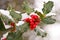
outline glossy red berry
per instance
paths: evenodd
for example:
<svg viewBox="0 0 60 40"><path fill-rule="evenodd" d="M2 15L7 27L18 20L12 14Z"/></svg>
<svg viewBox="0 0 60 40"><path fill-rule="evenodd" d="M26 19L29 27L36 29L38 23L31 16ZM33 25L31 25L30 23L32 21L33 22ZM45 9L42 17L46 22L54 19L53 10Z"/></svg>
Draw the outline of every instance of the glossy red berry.
<svg viewBox="0 0 60 40"><path fill-rule="evenodd" d="M30 22L30 25L34 25L34 22Z"/></svg>
<svg viewBox="0 0 60 40"><path fill-rule="evenodd" d="M36 28L36 24L34 24L33 27Z"/></svg>
<svg viewBox="0 0 60 40"><path fill-rule="evenodd" d="M16 23L12 22L9 24L13 27L16 25L14 24Z"/></svg>
<svg viewBox="0 0 60 40"><path fill-rule="evenodd" d="M36 19L39 17L36 15L31 15L31 18Z"/></svg>
<svg viewBox="0 0 60 40"><path fill-rule="evenodd" d="M36 25L40 24L38 23L40 22L35 22Z"/></svg>
<svg viewBox="0 0 60 40"><path fill-rule="evenodd" d="M35 28L32 26L30 26L30 29L33 30Z"/></svg>
<svg viewBox="0 0 60 40"><path fill-rule="evenodd" d="M30 18L26 18L25 20L26 22L30 22Z"/></svg>
<svg viewBox="0 0 60 40"><path fill-rule="evenodd" d="M3 38L2 40L7 40L7 38Z"/></svg>

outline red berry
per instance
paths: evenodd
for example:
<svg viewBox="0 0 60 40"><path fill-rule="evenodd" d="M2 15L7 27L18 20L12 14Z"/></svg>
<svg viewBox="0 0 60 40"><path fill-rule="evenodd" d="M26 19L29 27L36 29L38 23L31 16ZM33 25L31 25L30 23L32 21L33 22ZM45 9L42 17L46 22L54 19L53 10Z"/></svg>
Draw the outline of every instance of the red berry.
<svg viewBox="0 0 60 40"><path fill-rule="evenodd" d="M31 18L37 19L39 17L36 15L31 15Z"/></svg>
<svg viewBox="0 0 60 40"><path fill-rule="evenodd" d="M30 18L30 22L33 22L32 18L31 20Z"/></svg>
<svg viewBox="0 0 60 40"><path fill-rule="evenodd" d="M1 40L8 40L5 38L3 39Z"/></svg>
<svg viewBox="0 0 60 40"><path fill-rule="evenodd" d="M34 16L35 19L38 19L38 16Z"/></svg>
<svg viewBox="0 0 60 40"><path fill-rule="evenodd" d="M13 27L16 25L14 24L16 23L12 22L9 24Z"/></svg>
<svg viewBox="0 0 60 40"><path fill-rule="evenodd" d="M26 18L25 20L26 22L30 22L30 18Z"/></svg>
<svg viewBox="0 0 60 40"><path fill-rule="evenodd" d="M11 30L13 33L16 29L15 24L16 23L12 22L10 24L13 29Z"/></svg>
<svg viewBox="0 0 60 40"><path fill-rule="evenodd" d="M34 25L34 22L30 22L30 25Z"/></svg>
<svg viewBox="0 0 60 40"><path fill-rule="evenodd" d="M38 23L40 22L35 22L36 25L40 24Z"/></svg>
<svg viewBox="0 0 60 40"><path fill-rule="evenodd" d="M30 29L33 30L34 29L33 26L30 25Z"/></svg>
<svg viewBox="0 0 60 40"><path fill-rule="evenodd" d="M33 27L36 28L36 24L34 24Z"/></svg>
<svg viewBox="0 0 60 40"><path fill-rule="evenodd" d="M30 29L33 30L37 27L36 26L34 23L34 25L30 25Z"/></svg>
<svg viewBox="0 0 60 40"><path fill-rule="evenodd" d="M40 22L40 19L37 19L36 22Z"/></svg>

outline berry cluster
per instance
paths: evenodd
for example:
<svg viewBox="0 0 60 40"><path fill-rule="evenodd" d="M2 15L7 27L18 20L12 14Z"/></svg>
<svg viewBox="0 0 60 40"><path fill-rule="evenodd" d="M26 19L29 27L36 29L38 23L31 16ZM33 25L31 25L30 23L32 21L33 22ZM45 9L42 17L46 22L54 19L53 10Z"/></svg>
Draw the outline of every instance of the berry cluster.
<svg viewBox="0 0 60 40"><path fill-rule="evenodd" d="M36 28L36 27L40 22L40 20L38 16L36 15L31 15L30 17L32 18L27 18L24 20L30 24L30 29L32 30Z"/></svg>

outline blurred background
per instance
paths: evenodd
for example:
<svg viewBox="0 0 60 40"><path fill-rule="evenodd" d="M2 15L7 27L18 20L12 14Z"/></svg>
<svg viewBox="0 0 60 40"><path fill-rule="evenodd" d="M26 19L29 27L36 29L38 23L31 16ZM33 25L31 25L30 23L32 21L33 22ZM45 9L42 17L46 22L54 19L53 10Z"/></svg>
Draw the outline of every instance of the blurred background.
<svg viewBox="0 0 60 40"><path fill-rule="evenodd" d="M6 10L9 4L12 5L13 8L17 10L20 10L21 8L21 6L23 2L24 1L26 0L0 0L0 9L5 9ZM34 4L34 0L27 0L29 4L33 4L32 5Z"/></svg>

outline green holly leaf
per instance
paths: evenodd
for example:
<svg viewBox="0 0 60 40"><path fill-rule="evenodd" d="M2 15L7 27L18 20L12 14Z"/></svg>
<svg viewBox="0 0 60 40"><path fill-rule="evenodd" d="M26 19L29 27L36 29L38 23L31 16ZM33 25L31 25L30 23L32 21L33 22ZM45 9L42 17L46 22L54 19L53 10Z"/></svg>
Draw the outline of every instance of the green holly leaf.
<svg viewBox="0 0 60 40"><path fill-rule="evenodd" d="M47 16L49 17L44 18L42 21L47 24L52 24L56 22L56 20L52 18L50 17L52 16Z"/></svg>
<svg viewBox="0 0 60 40"><path fill-rule="evenodd" d="M5 31L5 29L6 31L5 26L1 17L0 15L0 31Z"/></svg>
<svg viewBox="0 0 60 40"><path fill-rule="evenodd" d="M10 18L6 16L1 14L1 17L3 21L6 25L7 25L11 24L9 23L13 21L10 19L8 19Z"/></svg>
<svg viewBox="0 0 60 40"><path fill-rule="evenodd" d="M22 17L21 13L19 13L15 12L14 7L13 9L11 5L8 6L10 7L6 8L9 10L10 14L14 20L16 22L20 21Z"/></svg>
<svg viewBox="0 0 60 40"><path fill-rule="evenodd" d="M37 35L43 37L47 36L47 34L44 30L40 28L36 28L35 31L36 33L37 31Z"/></svg>
<svg viewBox="0 0 60 40"><path fill-rule="evenodd" d="M19 31L9 33L7 37L7 40L22 40L22 35L23 33L18 30Z"/></svg>
<svg viewBox="0 0 60 40"><path fill-rule="evenodd" d="M44 16L41 12L35 11L36 14L40 16L40 19L43 19L44 17Z"/></svg>
<svg viewBox="0 0 60 40"><path fill-rule="evenodd" d="M13 33L9 33L7 37L7 40L14 40L14 39L16 35Z"/></svg>
<svg viewBox="0 0 60 40"><path fill-rule="evenodd" d="M23 12L27 12L25 13L29 14L34 11L29 5L27 1L24 1L22 6Z"/></svg>
<svg viewBox="0 0 60 40"><path fill-rule="evenodd" d="M38 36L42 34L38 31L37 34Z"/></svg>
<svg viewBox="0 0 60 40"><path fill-rule="evenodd" d="M29 22L28 24L27 22L17 27L17 30L20 30L22 32L26 32L29 28Z"/></svg>
<svg viewBox="0 0 60 40"><path fill-rule="evenodd" d="M42 33L38 31L37 34L39 36L46 37L47 35L47 33L46 32L42 32Z"/></svg>
<svg viewBox="0 0 60 40"><path fill-rule="evenodd" d="M54 3L52 1L48 1L46 4L45 2L42 10L44 14L48 14L52 9L52 8L54 5Z"/></svg>
<svg viewBox="0 0 60 40"><path fill-rule="evenodd" d="M10 12L10 14L14 20L16 22L20 21L22 17L22 15L17 13L12 9Z"/></svg>
<svg viewBox="0 0 60 40"><path fill-rule="evenodd" d="M29 25L28 27L29 24L27 23L25 23L21 25L16 27L16 32L10 32L7 37L7 40L23 40L23 36L22 38L23 33L27 31L29 28L28 29Z"/></svg>

